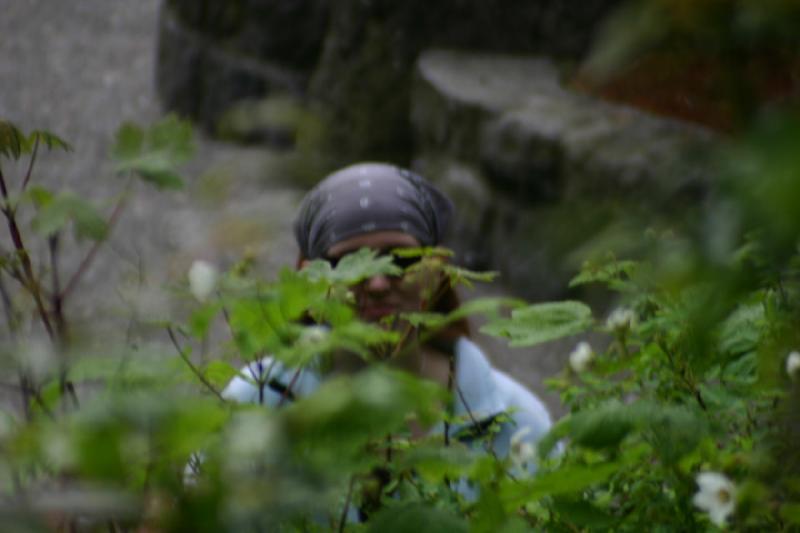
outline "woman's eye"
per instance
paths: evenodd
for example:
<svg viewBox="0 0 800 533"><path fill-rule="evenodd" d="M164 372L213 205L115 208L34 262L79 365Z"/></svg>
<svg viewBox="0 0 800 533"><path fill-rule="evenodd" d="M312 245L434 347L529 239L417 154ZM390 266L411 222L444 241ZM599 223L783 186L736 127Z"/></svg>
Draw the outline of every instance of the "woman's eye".
<svg viewBox="0 0 800 533"><path fill-rule="evenodd" d="M404 257L393 255L393 261L394 265L404 270L405 270L417 263L421 260L421 256Z"/></svg>

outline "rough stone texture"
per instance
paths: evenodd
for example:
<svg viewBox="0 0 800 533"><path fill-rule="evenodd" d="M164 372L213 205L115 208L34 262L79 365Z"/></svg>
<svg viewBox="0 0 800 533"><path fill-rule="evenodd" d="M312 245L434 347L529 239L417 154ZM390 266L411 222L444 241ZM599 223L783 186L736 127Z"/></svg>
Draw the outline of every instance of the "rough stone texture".
<svg viewBox="0 0 800 533"><path fill-rule="evenodd" d="M158 69L159 91L167 106L197 119L213 132L213 124L230 104L243 99L263 97L279 90L297 93L305 89L309 71L314 70L311 92L315 105L320 105L330 124L329 150L348 161L364 158L406 162L411 158L411 138L407 112L413 64L421 51L430 47L451 47L474 50L523 53L538 52L576 60L584 54L600 21L621 0L586 0L579 5L558 0L440 0L436 2L395 2L391 0L301 0L165 0L162 16Z"/></svg>
<svg viewBox="0 0 800 533"><path fill-rule="evenodd" d="M450 169L465 165L471 168L471 182L483 184L481 189L454 186L450 178L440 179L443 188L471 198L460 203L481 206L478 211L461 211L454 247L483 266L499 270L512 288L530 299L561 298L576 266L570 262L572 253L609 222L612 205L629 200L645 210L669 211L680 201L697 202L705 190L708 174L694 156L709 149L714 137L702 129L596 100L561 87L558 72L549 60L530 57L514 57L435 50L424 53L418 62L411 114L417 141L417 168L432 177L447 176Z"/></svg>
<svg viewBox="0 0 800 533"><path fill-rule="evenodd" d="M561 57L578 58L584 53L600 20L619 2L615 0L594 0L578 4L549 0L497 0L489 3L484 0L442 0L435 2L410 2L342 0L332 6L331 25L326 37L324 51L312 80L311 93L328 115L336 149L353 159L374 158L405 162L411 157L411 140L407 113L413 65L421 51L433 47L448 47L479 51L526 53L550 53Z"/></svg>
<svg viewBox="0 0 800 533"><path fill-rule="evenodd" d="M210 131L214 133L217 120L233 103L277 93L300 95L305 92L311 67L317 59L327 15L326 2L308 0L303 2L240 0L233 2L171 0L163 4L160 17L157 76L159 94L166 107L198 120Z"/></svg>

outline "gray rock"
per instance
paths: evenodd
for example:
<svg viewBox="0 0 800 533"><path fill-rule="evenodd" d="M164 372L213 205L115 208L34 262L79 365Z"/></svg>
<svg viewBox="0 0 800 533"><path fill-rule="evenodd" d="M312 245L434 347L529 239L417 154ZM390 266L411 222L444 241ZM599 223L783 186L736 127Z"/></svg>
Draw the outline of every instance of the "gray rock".
<svg viewBox="0 0 800 533"><path fill-rule="evenodd" d="M708 151L715 141L713 135L703 129L595 99L565 89L560 83L558 70L546 59L447 51L426 51L419 59L411 112L419 152L429 161L448 161L446 168L470 167L473 180L488 188L489 207L481 206L479 223L460 223L457 247L467 250L484 250L480 265L500 271L512 290L533 299L562 297L576 268L575 251L583 248L615 219L617 210L670 213L678 201L697 206L709 185L710 173L696 155Z"/></svg>
<svg viewBox="0 0 800 533"><path fill-rule="evenodd" d="M435 2L396 2L389 0L340 0L331 6L331 21L323 52L311 83L311 93L328 111L333 149L349 160L368 158L407 162L413 154L408 109L414 63L422 51L432 48L449 48L466 50L517 53L552 53L561 57L576 59L582 57L602 17L618 4L619 0L589 0L578 5L557 0L441 0Z"/></svg>
<svg viewBox="0 0 800 533"><path fill-rule="evenodd" d="M483 142L482 130L488 121L509 110L521 107L529 94L547 93L558 91L558 74L552 62L543 58L502 56L439 50L432 50L422 54L417 64L417 77L411 105L411 118L418 148L423 151L442 151L467 161L477 162Z"/></svg>

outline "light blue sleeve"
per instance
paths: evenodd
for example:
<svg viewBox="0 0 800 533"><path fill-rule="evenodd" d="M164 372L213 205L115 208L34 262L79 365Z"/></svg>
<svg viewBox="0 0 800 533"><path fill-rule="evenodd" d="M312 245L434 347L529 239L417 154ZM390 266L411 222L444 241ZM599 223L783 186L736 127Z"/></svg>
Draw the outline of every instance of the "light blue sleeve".
<svg viewBox="0 0 800 533"><path fill-rule="evenodd" d="M223 398L240 403L250 403L277 406L283 396L267 384L270 379L276 379L282 382L283 373L283 367L279 362L274 362L272 358L266 357L259 361L247 364L242 367L238 375L231 380L222 392ZM259 383L264 383L260 388Z"/></svg>
<svg viewBox="0 0 800 533"><path fill-rule="evenodd" d="M495 452L500 456L506 456L512 453L512 440L516 441L516 446L521 447L525 444L529 445L529 451L535 452L535 445L546 435L553 425L550 414L543 402L532 392L506 374L496 369L492 371L501 395L511 413L512 422L504 425L496 436L493 443ZM530 457L525 466L529 472L534 473L536 469L535 457Z"/></svg>

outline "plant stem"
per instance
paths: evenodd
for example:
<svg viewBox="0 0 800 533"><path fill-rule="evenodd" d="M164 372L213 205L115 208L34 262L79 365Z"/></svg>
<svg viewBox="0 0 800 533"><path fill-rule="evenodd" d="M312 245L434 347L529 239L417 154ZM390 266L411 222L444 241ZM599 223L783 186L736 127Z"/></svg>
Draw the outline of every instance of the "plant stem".
<svg viewBox="0 0 800 533"><path fill-rule="evenodd" d="M95 241L95 243L81 262L78 268L68 281L63 291L60 296L63 301L69 296L88 269L102 244L105 240ZM126 202L128 189L130 188L130 180L122 195L117 202L107 223L109 234L120 217Z"/></svg>
<svg viewBox="0 0 800 533"><path fill-rule="evenodd" d="M59 235L55 234L48 238L48 244L50 255L50 263L52 279L52 283L51 304L57 332L61 343L66 345L67 339L67 326L63 311L63 299L60 293L60 282L58 265Z"/></svg>
<svg viewBox="0 0 800 533"><path fill-rule="evenodd" d="M227 401L221 394L205 377L200 371L191 361L181 347L170 325L166 329L170 338L180 357L187 365L192 372L207 389L223 402Z"/></svg>
<svg viewBox="0 0 800 533"><path fill-rule="evenodd" d="M348 490L342 512L340 516L338 531L340 533L344 532L345 525L354 487L356 478L355 475L352 475L349 482Z"/></svg>
<svg viewBox="0 0 800 533"><path fill-rule="evenodd" d="M40 142L40 135L36 134L34 145L29 163L22 185L21 190L24 191L29 183L32 173L32 171L37 155Z"/></svg>
<svg viewBox="0 0 800 533"><path fill-rule="evenodd" d="M25 247L19 227L17 223L14 210L7 203L9 198L8 191L2 171L0 169L0 193L7 204L2 207L2 212L6 219L12 241L22 264L25 275L24 279L25 281L24 285L33 298L37 308L37 311L48 335L52 340L54 337L54 332L49 320L47 311L42 301L40 287L33 270L29 255Z"/></svg>
<svg viewBox="0 0 800 533"><path fill-rule="evenodd" d="M2 301L10 336L13 341L16 336L16 332L17 328L15 311L8 291L4 283L2 276L2 271L0 271L0 299Z"/></svg>

